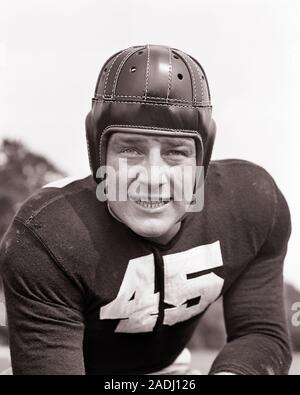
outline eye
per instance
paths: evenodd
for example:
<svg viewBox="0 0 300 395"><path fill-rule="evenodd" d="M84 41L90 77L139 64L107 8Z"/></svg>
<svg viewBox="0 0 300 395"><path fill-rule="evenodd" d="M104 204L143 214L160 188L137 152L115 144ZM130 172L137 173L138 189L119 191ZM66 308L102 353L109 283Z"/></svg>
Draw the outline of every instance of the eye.
<svg viewBox="0 0 300 395"><path fill-rule="evenodd" d="M170 157L177 156L182 156L187 157L187 153L186 152L182 150L178 150L174 149L175 150L170 150L165 154L168 156L172 156Z"/></svg>
<svg viewBox="0 0 300 395"><path fill-rule="evenodd" d="M120 149L120 153L125 154L130 156L134 156L139 155L139 152L134 148L129 147L127 148L122 148Z"/></svg>

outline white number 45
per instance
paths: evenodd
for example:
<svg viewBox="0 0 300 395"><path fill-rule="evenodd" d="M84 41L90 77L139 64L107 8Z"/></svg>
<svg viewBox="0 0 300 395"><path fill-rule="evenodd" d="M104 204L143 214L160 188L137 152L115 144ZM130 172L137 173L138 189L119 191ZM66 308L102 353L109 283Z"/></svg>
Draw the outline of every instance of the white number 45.
<svg viewBox="0 0 300 395"><path fill-rule="evenodd" d="M223 265L219 240L211 244L203 245L178 253L163 256L165 278L164 279L165 295L164 302L171 306L164 310L164 325L173 325L179 322L184 321L200 313L220 295L224 280L212 272L201 275L201 272L214 269ZM116 319L120 320L115 332L135 333L152 331L156 323L159 303L159 292L154 293L155 281L155 270L153 253L134 259L130 260L116 299L100 309L100 319ZM190 300L195 300L191 307L186 303Z"/></svg>

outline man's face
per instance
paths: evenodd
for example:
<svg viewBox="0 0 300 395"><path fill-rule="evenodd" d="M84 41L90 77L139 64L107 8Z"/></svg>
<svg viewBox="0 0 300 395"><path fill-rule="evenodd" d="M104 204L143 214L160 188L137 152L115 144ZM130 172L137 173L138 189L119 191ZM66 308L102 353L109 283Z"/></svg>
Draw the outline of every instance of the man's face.
<svg viewBox="0 0 300 395"><path fill-rule="evenodd" d="M125 133L113 133L109 140L107 150L107 166L114 170L115 177L108 177L108 187L109 191L108 198L110 208L119 219L136 233L142 236L161 243L166 243L176 234L180 227L180 220L190 203L195 180L196 158L196 146L193 138L145 135ZM120 193L120 189L126 192L126 199L111 199L113 188Z"/></svg>

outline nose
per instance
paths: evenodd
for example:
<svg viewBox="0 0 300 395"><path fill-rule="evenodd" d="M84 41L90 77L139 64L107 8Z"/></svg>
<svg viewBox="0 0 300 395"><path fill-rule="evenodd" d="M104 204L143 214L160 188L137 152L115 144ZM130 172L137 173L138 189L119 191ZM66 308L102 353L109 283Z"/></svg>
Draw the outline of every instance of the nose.
<svg viewBox="0 0 300 395"><path fill-rule="evenodd" d="M161 152L159 147L156 147L149 150L148 155L144 159L143 168L139 174L138 179L139 184L143 187L147 187L148 192L147 195L153 197L161 197L164 191L164 187L169 184L169 168L161 156Z"/></svg>

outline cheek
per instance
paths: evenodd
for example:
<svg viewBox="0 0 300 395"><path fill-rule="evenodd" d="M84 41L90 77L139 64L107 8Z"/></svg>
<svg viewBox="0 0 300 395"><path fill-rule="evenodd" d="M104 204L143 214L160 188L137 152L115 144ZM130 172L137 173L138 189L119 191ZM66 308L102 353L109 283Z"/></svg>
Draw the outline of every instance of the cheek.
<svg viewBox="0 0 300 395"><path fill-rule="evenodd" d="M171 212L174 218L177 219L177 218L182 216L186 211L187 206L187 202L183 200L179 201L173 201L172 204Z"/></svg>
<svg viewBox="0 0 300 395"><path fill-rule="evenodd" d="M108 190L108 197L110 201L117 202L121 203L126 201L128 194L128 184L127 171L122 166L118 169L110 167L107 176L106 183Z"/></svg>
<svg viewBox="0 0 300 395"><path fill-rule="evenodd" d="M191 170L181 174L181 176L174 179L174 197L175 203L184 203L189 202L192 200L194 189L195 181L195 177Z"/></svg>
<svg viewBox="0 0 300 395"><path fill-rule="evenodd" d="M119 219L126 224L128 224L134 216L132 215L132 211L129 206L128 208L129 202L127 201L123 202L119 201L110 201L109 203L110 209L114 212L112 213L116 214Z"/></svg>

